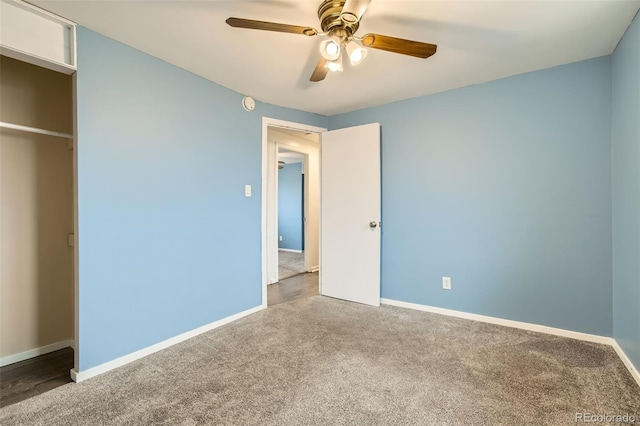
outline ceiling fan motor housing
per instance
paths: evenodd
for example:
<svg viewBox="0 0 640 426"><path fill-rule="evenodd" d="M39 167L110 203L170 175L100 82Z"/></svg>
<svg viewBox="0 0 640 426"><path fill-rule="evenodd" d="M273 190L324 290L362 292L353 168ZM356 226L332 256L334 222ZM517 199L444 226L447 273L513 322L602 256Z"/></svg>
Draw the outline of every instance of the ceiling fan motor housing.
<svg viewBox="0 0 640 426"><path fill-rule="evenodd" d="M324 0L318 8L318 15L322 30L326 34L330 36L336 36L345 41L350 40L359 28L359 22L345 22L341 17L341 13L343 9L345 2L344 0Z"/></svg>

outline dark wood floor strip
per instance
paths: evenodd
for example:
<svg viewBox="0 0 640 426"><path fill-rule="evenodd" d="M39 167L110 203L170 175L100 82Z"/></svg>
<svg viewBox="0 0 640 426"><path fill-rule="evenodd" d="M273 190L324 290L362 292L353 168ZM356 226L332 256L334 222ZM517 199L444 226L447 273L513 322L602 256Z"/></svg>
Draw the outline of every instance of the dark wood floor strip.
<svg viewBox="0 0 640 426"><path fill-rule="evenodd" d="M65 384L71 382L69 370L73 367L74 351L70 348L66 348L6 366L0 368L0 407L4 407L40 394Z"/></svg>
<svg viewBox="0 0 640 426"><path fill-rule="evenodd" d="M312 296L319 294L319 274L317 273L306 273L282 280L277 283L268 286L268 306L272 306L277 304Z"/></svg>

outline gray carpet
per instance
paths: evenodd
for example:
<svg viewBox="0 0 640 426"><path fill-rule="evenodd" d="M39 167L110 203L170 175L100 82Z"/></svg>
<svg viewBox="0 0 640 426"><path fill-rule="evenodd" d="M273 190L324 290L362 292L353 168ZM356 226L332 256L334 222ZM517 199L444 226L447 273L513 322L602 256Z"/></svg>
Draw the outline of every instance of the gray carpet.
<svg viewBox="0 0 640 426"><path fill-rule="evenodd" d="M319 296L283 303L197 337L113 371L78 384L70 384L0 410L0 425L136 425L159 424L182 425L208 424L261 425L395 425L464 424L513 425L573 424L575 412L640 415L640 390L611 347L493 325L386 306L376 308Z"/></svg>
<svg viewBox="0 0 640 426"><path fill-rule="evenodd" d="M278 250L279 275L278 278L280 280L286 279L291 277L305 272L304 263L304 253L298 253Z"/></svg>

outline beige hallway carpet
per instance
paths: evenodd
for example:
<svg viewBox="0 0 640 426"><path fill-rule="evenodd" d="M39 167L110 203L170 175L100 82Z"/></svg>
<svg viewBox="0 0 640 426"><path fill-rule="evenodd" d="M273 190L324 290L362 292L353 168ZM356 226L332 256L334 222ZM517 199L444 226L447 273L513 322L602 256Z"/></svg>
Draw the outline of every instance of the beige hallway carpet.
<svg viewBox="0 0 640 426"><path fill-rule="evenodd" d="M640 390L611 347L477 322L387 306L378 308L317 296L282 303L82 383L67 385L0 410L0 424L5 425L420 425L446 424L463 425L551 425L574 424L575 413L632 414L640 417Z"/></svg>

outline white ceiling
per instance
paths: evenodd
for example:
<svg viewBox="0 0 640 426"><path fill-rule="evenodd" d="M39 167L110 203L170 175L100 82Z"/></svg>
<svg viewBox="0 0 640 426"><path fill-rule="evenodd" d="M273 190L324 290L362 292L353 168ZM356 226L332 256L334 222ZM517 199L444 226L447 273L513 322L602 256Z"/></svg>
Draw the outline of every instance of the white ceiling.
<svg viewBox="0 0 640 426"><path fill-rule="evenodd" d="M364 17L357 36L371 32L438 44L438 51L432 58L422 59L371 49L365 61L355 69L347 66L343 73L330 73L324 82L312 83L308 81L318 59L320 37L231 28L224 21L230 16L314 27L318 29L317 8L321 1L280 0L190 1L57 1L35 0L35 4L107 36L162 59L243 94L253 96L259 101L327 115L331 115L484 82L513 75L609 54L613 51L640 6L640 0L622 1L611 0L489 1L417 1L373 0Z"/></svg>
<svg viewBox="0 0 640 426"><path fill-rule="evenodd" d="M272 127L268 127L268 131L267 136L269 141L276 142L278 150L278 160L283 161L287 164L300 162L304 161L305 155L293 149L288 148L279 144L286 144L289 146L300 146L299 142L307 143L310 142L317 144L319 143L319 134L315 133L308 133L284 128Z"/></svg>
<svg viewBox="0 0 640 426"><path fill-rule="evenodd" d="M286 149L282 148L278 148L278 161L284 161L286 164L299 163L304 161L304 154L303 154Z"/></svg>

